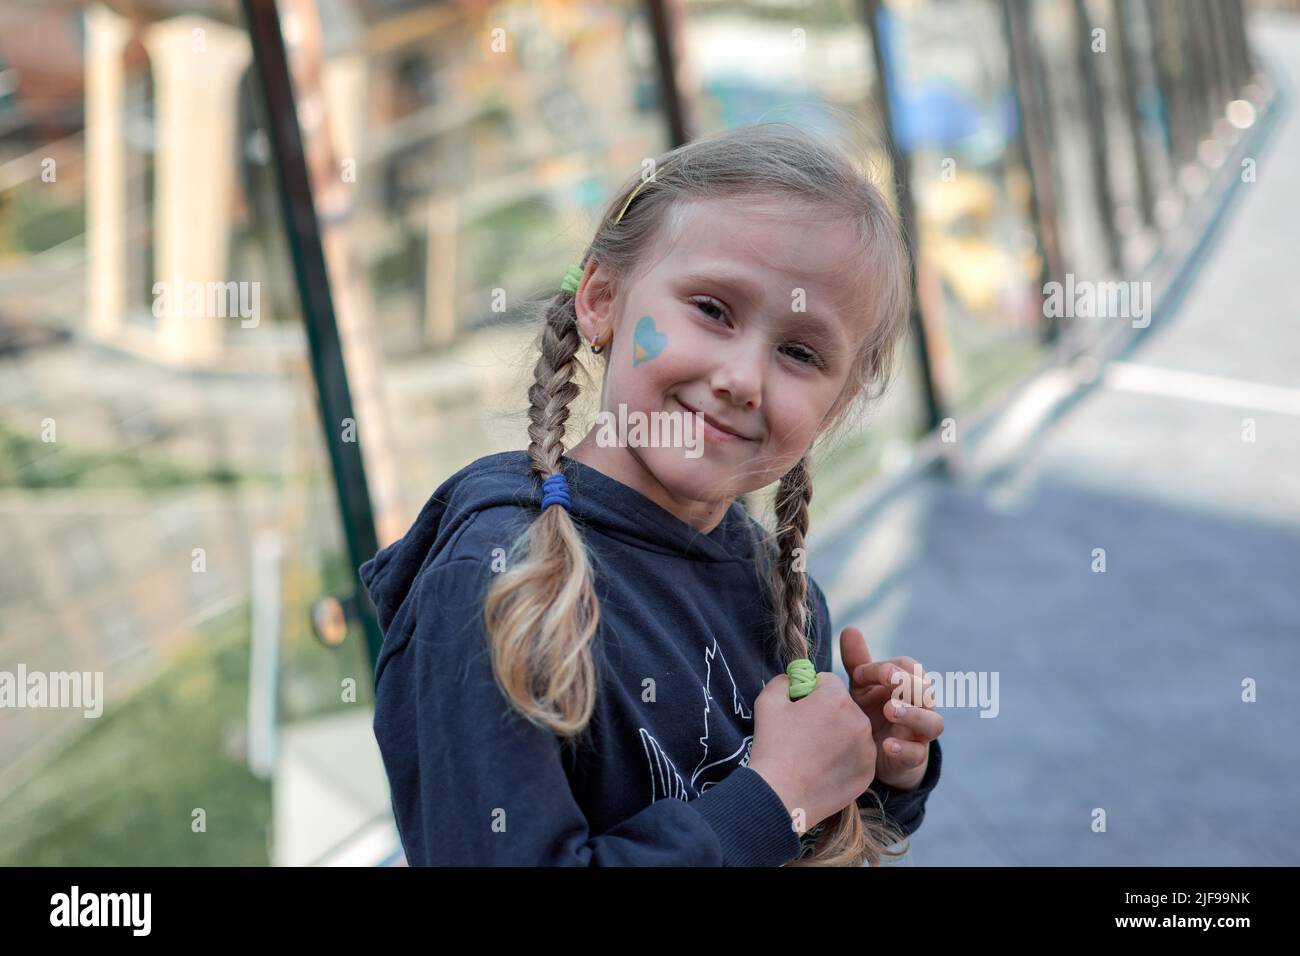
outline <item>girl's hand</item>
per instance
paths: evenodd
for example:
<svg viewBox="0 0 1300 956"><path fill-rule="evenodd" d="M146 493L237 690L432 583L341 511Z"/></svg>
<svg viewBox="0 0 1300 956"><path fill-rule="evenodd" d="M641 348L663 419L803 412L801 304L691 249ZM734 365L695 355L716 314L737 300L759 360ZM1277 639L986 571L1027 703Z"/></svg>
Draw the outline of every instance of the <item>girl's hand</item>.
<svg viewBox="0 0 1300 956"><path fill-rule="evenodd" d="M791 813L793 826L801 833L855 802L872 784L877 764L876 748L869 721L853 700L844 681L835 673L821 672L813 691L799 700L789 700L790 677L780 673L767 683L754 703L754 735L748 766L766 780Z"/></svg>
<svg viewBox="0 0 1300 956"><path fill-rule="evenodd" d="M917 789L927 770L931 740L942 734L944 718L934 710L934 693L920 664L910 657L903 656L879 662L873 662L863 634L856 628L848 627L841 632L841 653L845 668L851 679L850 694L870 720L877 751L876 779L896 789L907 791Z"/></svg>

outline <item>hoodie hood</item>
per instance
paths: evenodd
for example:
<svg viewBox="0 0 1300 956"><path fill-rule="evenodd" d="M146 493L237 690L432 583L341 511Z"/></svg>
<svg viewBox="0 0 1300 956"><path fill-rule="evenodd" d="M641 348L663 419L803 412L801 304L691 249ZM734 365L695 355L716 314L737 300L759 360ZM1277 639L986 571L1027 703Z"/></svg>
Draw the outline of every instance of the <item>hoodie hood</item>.
<svg viewBox="0 0 1300 956"><path fill-rule="evenodd" d="M436 559L475 513L491 508L508 507L521 509L521 531L538 515L541 497L540 482L533 473L527 450L496 453L479 459L452 475L431 496L405 536L382 549L359 569L360 579L373 600L381 627L385 632L421 572ZM768 532L735 500L719 524L707 534L703 534L634 489L581 462L562 455L561 466L571 489L571 515L580 530L590 529L637 547L703 562L754 561L758 540ZM775 554L775 544L768 543L769 554Z"/></svg>

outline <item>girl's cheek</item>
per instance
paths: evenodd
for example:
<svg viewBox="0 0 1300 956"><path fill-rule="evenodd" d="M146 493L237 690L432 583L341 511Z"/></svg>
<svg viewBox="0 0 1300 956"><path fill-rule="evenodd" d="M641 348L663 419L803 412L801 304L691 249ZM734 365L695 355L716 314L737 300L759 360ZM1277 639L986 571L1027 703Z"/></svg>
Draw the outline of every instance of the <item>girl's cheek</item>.
<svg viewBox="0 0 1300 956"><path fill-rule="evenodd" d="M812 408L799 405L782 404L779 414L769 416L770 439L776 447L784 451L807 447L814 438L818 420Z"/></svg>
<svg viewBox="0 0 1300 956"><path fill-rule="evenodd" d="M674 377L686 366L691 365L707 355L708 341L688 320L669 313L645 313L633 328L629 364L631 373L649 378Z"/></svg>

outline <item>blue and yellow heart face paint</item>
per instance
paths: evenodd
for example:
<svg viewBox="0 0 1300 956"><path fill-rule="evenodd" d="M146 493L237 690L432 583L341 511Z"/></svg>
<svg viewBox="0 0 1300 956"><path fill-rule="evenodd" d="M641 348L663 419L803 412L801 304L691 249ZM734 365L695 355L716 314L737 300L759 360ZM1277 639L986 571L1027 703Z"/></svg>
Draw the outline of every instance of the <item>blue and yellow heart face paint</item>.
<svg viewBox="0 0 1300 956"><path fill-rule="evenodd" d="M638 321L634 331L632 347L633 367L650 360L661 354L667 342L667 335L656 330L653 318L648 315L643 315Z"/></svg>

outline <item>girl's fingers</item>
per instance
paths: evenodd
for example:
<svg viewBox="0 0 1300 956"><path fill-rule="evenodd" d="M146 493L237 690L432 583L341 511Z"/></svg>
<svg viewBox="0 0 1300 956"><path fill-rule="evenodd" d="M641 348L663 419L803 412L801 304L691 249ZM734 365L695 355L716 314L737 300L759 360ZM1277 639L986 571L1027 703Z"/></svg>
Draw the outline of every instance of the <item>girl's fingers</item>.
<svg viewBox="0 0 1300 956"><path fill-rule="evenodd" d="M933 708L934 699L933 692L928 692L930 686L919 669L913 670L906 670L896 667L889 676L891 697L919 707Z"/></svg>
<svg viewBox="0 0 1300 956"><path fill-rule="evenodd" d="M927 760L929 752L929 741L917 741L905 740L895 737L889 737L884 742L884 755L892 769L897 772L918 768ZM899 748L896 752L895 746Z"/></svg>
<svg viewBox="0 0 1300 956"><path fill-rule="evenodd" d="M889 662L906 671L913 676L924 677L924 670L919 663L915 659L908 656L899 656L889 660Z"/></svg>
<svg viewBox="0 0 1300 956"><path fill-rule="evenodd" d="M890 661L864 663L851 671L852 685L856 690L878 684L888 686L891 673L897 670L896 666Z"/></svg>
<svg viewBox="0 0 1300 956"><path fill-rule="evenodd" d="M913 658L906 656L892 658L890 662L916 680L924 684L929 684L929 680L926 676L926 672L920 663Z"/></svg>
<svg viewBox="0 0 1300 956"><path fill-rule="evenodd" d="M943 732L944 718L937 711L915 705L908 704L901 700L896 699L889 702L883 710L888 720L928 739L937 737Z"/></svg>
<svg viewBox="0 0 1300 956"><path fill-rule="evenodd" d="M876 688L883 688L889 696L926 709L933 709L935 700L932 683L925 675L924 668L913 658L903 656L883 661L862 664L850 672L850 687L856 696L866 692L869 697Z"/></svg>
<svg viewBox="0 0 1300 956"><path fill-rule="evenodd" d="M919 663L909 657L900 657L887 660L862 664L850 671L851 682L854 687L863 687L877 684L887 687L897 686L900 680L909 677L924 680L924 672Z"/></svg>

